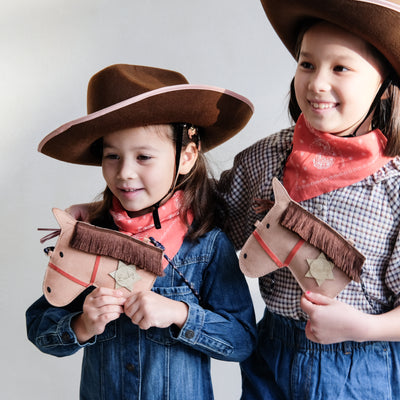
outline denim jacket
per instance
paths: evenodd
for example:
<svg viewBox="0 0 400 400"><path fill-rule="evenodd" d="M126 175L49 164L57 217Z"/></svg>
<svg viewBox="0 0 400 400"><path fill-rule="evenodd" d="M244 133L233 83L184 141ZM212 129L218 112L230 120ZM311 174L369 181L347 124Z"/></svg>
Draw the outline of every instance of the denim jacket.
<svg viewBox="0 0 400 400"><path fill-rule="evenodd" d="M135 325L124 315L108 324L103 334L94 337L86 343L80 345L71 327L72 318L82 312L82 305L86 292L69 305L62 308L53 307L42 297L27 310L26 315L28 338L43 352L60 357L70 355L84 348L81 381L81 399L111 400L120 399L172 399L177 400L199 399L204 400L213 398L210 370L210 357L230 361L241 361L249 356L255 345L256 328L252 302L246 281L239 269L235 250L225 234L215 228L194 243L185 240L173 260L174 264L193 285L200 295L200 302L180 276L169 265L165 271L165 276L156 278L153 291L166 297L186 303L189 308L188 319L180 331L174 324L168 328L151 328L143 331Z"/></svg>

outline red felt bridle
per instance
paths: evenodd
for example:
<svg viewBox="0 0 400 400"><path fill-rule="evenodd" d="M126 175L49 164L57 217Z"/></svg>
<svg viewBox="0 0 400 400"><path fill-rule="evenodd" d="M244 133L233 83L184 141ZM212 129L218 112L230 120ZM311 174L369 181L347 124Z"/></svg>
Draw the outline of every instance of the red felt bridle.
<svg viewBox="0 0 400 400"><path fill-rule="evenodd" d="M48 267L54 270L63 276L72 281L86 288L92 286L95 281L97 274L100 262L101 256L97 255L95 259L95 261L93 269L89 283L86 283L66 272L52 263L50 262L49 261Z"/></svg>
<svg viewBox="0 0 400 400"><path fill-rule="evenodd" d="M304 240L300 238L296 245L293 248L288 255L284 262L281 261L278 257L270 248L256 230L254 230L253 235L257 241L261 246L263 249L279 268L286 267L288 267L291 262L298 251L304 243L305 242Z"/></svg>

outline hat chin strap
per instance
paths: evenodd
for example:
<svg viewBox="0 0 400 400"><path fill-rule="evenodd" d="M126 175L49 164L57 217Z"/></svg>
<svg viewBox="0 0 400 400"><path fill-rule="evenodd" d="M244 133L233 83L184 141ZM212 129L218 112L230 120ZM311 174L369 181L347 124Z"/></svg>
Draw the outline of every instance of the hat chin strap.
<svg viewBox="0 0 400 400"><path fill-rule="evenodd" d="M362 125L375 109L377 105L381 99L382 96L391 83L392 81L390 74L383 82L380 87L368 111L368 112L362 121L355 130L352 134L351 134L347 136L354 137L355 137L357 132Z"/></svg>
<svg viewBox="0 0 400 400"><path fill-rule="evenodd" d="M152 213L153 217L154 225L156 229L161 229L161 224L158 211L160 205L162 201L170 195L175 189L179 174L178 175L180 162L182 144L183 138L183 132L181 131L177 136L176 140L176 144L175 167L175 172L173 182L170 188L166 194L157 202L153 206L153 211Z"/></svg>

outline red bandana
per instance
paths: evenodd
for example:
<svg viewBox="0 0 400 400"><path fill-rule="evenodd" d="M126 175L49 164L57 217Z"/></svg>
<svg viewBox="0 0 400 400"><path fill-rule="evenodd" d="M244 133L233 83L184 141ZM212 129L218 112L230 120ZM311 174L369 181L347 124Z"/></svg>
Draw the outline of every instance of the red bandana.
<svg viewBox="0 0 400 400"><path fill-rule="evenodd" d="M182 203L183 191L176 191L172 197L164 204L160 206L158 210L162 227L159 229L155 229L152 213L150 213L131 219L116 197L113 198L112 208L110 211L115 223L121 232L142 240L152 237L159 242L165 247L165 253L171 260L179 250L182 244L188 229L179 216ZM188 220L190 225L193 220L193 215L189 211ZM163 265L164 269L168 265L168 261L163 258Z"/></svg>
<svg viewBox="0 0 400 400"><path fill-rule="evenodd" d="M286 163L283 178L283 183L293 200L300 202L340 188L345 187L357 182L374 173L394 158L384 156L384 151L387 141L386 137L377 129L361 136L351 137L340 137L329 133L318 131L312 128L301 114L296 124L293 139L293 149Z"/></svg>

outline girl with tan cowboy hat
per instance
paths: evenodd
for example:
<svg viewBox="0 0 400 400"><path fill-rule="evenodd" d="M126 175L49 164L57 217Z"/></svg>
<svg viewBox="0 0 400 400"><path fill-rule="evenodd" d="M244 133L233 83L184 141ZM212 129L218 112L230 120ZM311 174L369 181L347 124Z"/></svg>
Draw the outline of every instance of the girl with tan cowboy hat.
<svg viewBox="0 0 400 400"><path fill-rule="evenodd" d="M261 0L265 12L276 32L298 63L291 87L290 110L295 126L266 137L236 156L233 168L222 175L220 182L231 215L228 233L237 247L241 248L254 229L254 223L266 214L257 214L253 206L255 199L272 200L272 178L277 177L295 201L338 231L366 257L359 283L351 281L335 299L309 292L304 293L287 267L259 278L260 291L266 305L264 316L259 323L257 348L250 358L241 364L243 377L243 399L333 399L394 399L400 396L400 103L399 85L400 65L400 1L342 0Z"/></svg>
<svg viewBox="0 0 400 400"><path fill-rule="evenodd" d="M252 104L245 98L231 91L209 86L189 84L183 75L173 71L149 67L129 65L113 65L102 70L91 78L88 88L88 115L67 123L45 137L39 145L39 151L49 156L66 162L101 166L107 186L102 201L90 207L88 219L92 224L117 230L141 240L148 240L165 250L164 275L157 278L152 289L125 296L121 290L103 287L89 289L65 307L53 307L42 297L29 308L26 314L28 337L42 352L57 356L68 356L84 348L80 394L82 399L213 399L210 372L210 357L233 361L242 361L250 355L255 343L255 320L250 294L245 280L239 269L235 249L221 230L218 216L221 203L209 178L203 153L229 139L245 126L253 111Z"/></svg>

